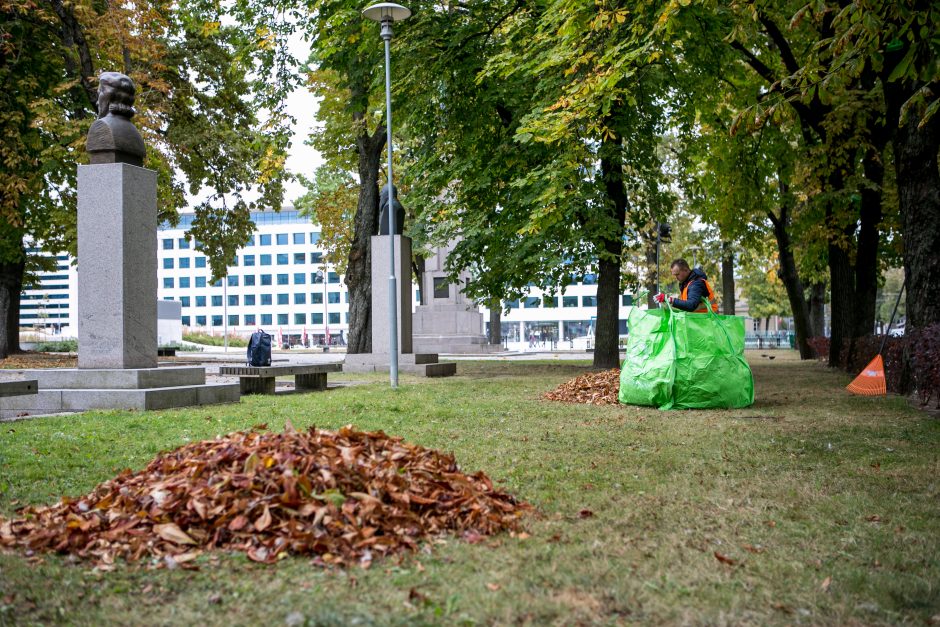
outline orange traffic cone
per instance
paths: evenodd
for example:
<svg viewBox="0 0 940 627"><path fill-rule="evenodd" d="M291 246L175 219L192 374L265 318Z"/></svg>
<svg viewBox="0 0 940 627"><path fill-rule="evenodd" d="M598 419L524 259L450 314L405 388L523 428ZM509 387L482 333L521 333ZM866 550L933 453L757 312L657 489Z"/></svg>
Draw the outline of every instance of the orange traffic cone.
<svg viewBox="0 0 940 627"><path fill-rule="evenodd" d="M881 354L878 354L846 388L850 392L858 395L873 396L886 395L886 384L883 361Z"/></svg>

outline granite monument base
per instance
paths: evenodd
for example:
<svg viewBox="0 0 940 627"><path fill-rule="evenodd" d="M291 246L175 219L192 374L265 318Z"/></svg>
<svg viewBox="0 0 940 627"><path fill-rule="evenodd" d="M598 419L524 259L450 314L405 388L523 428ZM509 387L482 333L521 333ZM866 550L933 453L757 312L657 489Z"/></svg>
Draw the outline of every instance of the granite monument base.
<svg viewBox="0 0 940 627"><path fill-rule="evenodd" d="M498 344L490 344L486 336L481 333L482 325L482 315L475 307L469 310L466 305L447 302L418 306L413 315L413 327L414 331L412 341L415 352L455 354L491 354L503 352L503 347Z"/></svg>
<svg viewBox="0 0 940 627"><path fill-rule="evenodd" d="M426 377L443 377L456 375L456 362L438 362L438 354L414 353L399 354L398 365L399 372ZM363 353L361 354L347 354L343 366L343 372L363 373L374 372L389 372L390 366L388 353Z"/></svg>
<svg viewBox="0 0 940 627"><path fill-rule="evenodd" d="M39 394L0 398L0 421L40 414L86 411L100 409L135 410L156 410L190 406L237 402L240 398L239 383L219 384L205 384L205 368L197 367L170 367L142 369L59 369L6 371L4 375L14 379L33 379L39 382Z"/></svg>

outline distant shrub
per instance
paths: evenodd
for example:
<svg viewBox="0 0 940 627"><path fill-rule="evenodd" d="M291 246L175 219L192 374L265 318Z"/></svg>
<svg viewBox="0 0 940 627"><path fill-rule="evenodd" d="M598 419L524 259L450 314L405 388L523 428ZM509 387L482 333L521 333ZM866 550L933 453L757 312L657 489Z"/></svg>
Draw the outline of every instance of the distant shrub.
<svg viewBox="0 0 940 627"><path fill-rule="evenodd" d="M183 340L187 342L205 345L216 346L225 346L224 336L217 336L201 333L190 333L183 336ZM248 340L239 336L230 334L228 337L228 345L234 347L247 347Z"/></svg>
<svg viewBox="0 0 940 627"><path fill-rule="evenodd" d="M828 337L820 336L807 338L807 342L814 352L818 360L828 360L830 341Z"/></svg>
<svg viewBox="0 0 940 627"><path fill-rule="evenodd" d="M38 352L77 352L78 348L78 342L74 339L67 339L69 340L45 341L36 343L34 350Z"/></svg>

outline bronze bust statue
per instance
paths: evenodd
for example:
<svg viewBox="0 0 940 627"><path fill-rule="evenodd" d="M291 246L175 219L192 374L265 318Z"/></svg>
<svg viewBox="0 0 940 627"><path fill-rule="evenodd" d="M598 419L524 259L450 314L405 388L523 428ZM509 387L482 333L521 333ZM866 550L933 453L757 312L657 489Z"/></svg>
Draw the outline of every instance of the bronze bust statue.
<svg viewBox="0 0 940 627"><path fill-rule="evenodd" d="M389 235L388 217L389 218L388 184L381 187L379 203L380 213L378 235ZM392 205L395 211L395 234L400 236L403 232L403 223L405 215L404 208L398 200L396 187L392 184Z"/></svg>
<svg viewBox="0 0 940 627"><path fill-rule="evenodd" d="M87 137L86 150L90 155L90 164L117 163L126 163L137 166L142 166L146 150L142 137L130 119L136 113L133 107L136 90L133 82L128 76L115 72L105 72L100 75L97 105L99 119L92 124Z"/></svg>

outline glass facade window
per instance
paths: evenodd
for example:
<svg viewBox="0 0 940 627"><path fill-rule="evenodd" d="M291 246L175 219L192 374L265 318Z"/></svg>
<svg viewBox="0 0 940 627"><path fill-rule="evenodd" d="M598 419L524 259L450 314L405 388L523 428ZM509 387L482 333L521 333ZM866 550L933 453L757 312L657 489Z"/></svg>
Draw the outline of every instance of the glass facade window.
<svg viewBox="0 0 940 627"><path fill-rule="evenodd" d="M272 256L269 254L260 254L260 265L264 266L268 266L272 265Z"/></svg>
<svg viewBox="0 0 940 627"><path fill-rule="evenodd" d="M190 297L188 296L183 296L179 298L182 307L190 307Z"/></svg>
<svg viewBox="0 0 940 627"><path fill-rule="evenodd" d="M245 275L243 278L243 286L255 286L256 282L256 278L255 275Z"/></svg>
<svg viewBox="0 0 940 627"><path fill-rule="evenodd" d="M254 326L256 323L256 316L253 314L248 314L244 315L244 324L247 326Z"/></svg>
<svg viewBox="0 0 940 627"><path fill-rule="evenodd" d="M255 245L255 235L250 235L247 242L245 247L251 247Z"/></svg>
<svg viewBox="0 0 940 627"><path fill-rule="evenodd" d="M312 244L316 244L320 239L320 233L316 232L311 232L309 235L309 243Z"/></svg>
<svg viewBox="0 0 940 627"><path fill-rule="evenodd" d="M259 234L259 241L261 246L270 246L272 242L270 234Z"/></svg>
<svg viewBox="0 0 940 627"><path fill-rule="evenodd" d="M255 255L244 255L243 258L243 265L247 267L248 266L255 266Z"/></svg>
<svg viewBox="0 0 940 627"><path fill-rule="evenodd" d="M329 324L340 324L341 317L339 312L330 312L328 315Z"/></svg>
<svg viewBox="0 0 940 627"><path fill-rule="evenodd" d="M268 274L261 274L260 277L260 284L263 286L268 286L272 285L272 275Z"/></svg>
<svg viewBox="0 0 940 627"><path fill-rule="evenodd" d="M318 252L311 252L310 255L310 263L312 264L317 263L321 263L322 257L322 253Z"/></svg>
<svg viewBox="0 0 940 627"><path fill-rule="evenodd" d="M306 324L306 314L302 313L295 313L294 316L294 324Z"/></svg>
<svg viewBox="0 0 940 627"><path fill-rule="evenodd" d="M276 241L277 245L288 245L288 234L284 233L276 234Z"/></svg>
<svg viewBox="0 0 940 627"><path fill-rule="evenodd" d="M206 305L206 296L202 295L198 295L195 297L195 301L196 307L205 307Z"/></svg>
<svg viewBox="0 0 940 627"><path fill-rule="evenodd" d="M594 334L594 323L589 320L583 320L579 321L564 321L563 324L564 341L570 341L578 338L590 336Z"/></svg>
<svg viewBox="0 0 940 627"><path fill-rule="evenodd" d="M236 314L232 314L228 316L228 325L233 327L239 325L239 316Z"/></svg>
<svg viewBox="0 0 940 627"><path fill-rule="evenodd" d="M238 306L239 304L239 296L237 295L228 295L228 306Z"/></svg>
<svg viewBox="0 0 940 627"><path fill-rule="evenodd" d="M328 282L331 284L339 284L340 282L340 278L338 274L334 272L329 272L328 275Z"/></svg>
<svg viewBox="0 0 940 627"><path fill-rule="evenodd" d="M229 275L227 278L227 282L228 286L232 287L240 285L239 284L239 279L238 275Z"/></svg>
<svg viewBox="0 0 940 627"><path fill-rule="evenodd" d="M215 287L222 287L223 283L223 281L222 279L218 279L212 283L212 286Z"/></svg>
<svg viewBox="0 0 940 627"><path fill-rule="evenodd" d="M286 274L278 274L277 277L277 285L289 285L289 275L285 273Z"/></svg>
<svg viewBox="0 0 940 627"><path fill-rule="evenodd" d="M190 320L190 316L183 316L182 315L181 320L182 325L186 327L191 326Z"/></svg>
<svg viewBox="0 0 940 627"><path fill-rule="evenodd" d="M558 304L558 300L557 297L543 296L543 306L547 308L557 308Z"/></svg>
<svg viewBox="0 0 940 627"><path fill-rule="evenodd" d="M222 327L223 325L223 319L222 315L213 315L211 318L213 327Z"/></svg>
<svg viewBox="0 0 940 627"><path fill-rule="evenodd" d="M237 256L235 256L232 261L231 267L237 267L239 264L239 257Z"/></svg>
<svg viewBox="0 0 940 627"><path fill-rule="evenodd" d="M163 288L166 289L173 289L174 287L174 279L171 277L164 277L163 282Z"/></svg>
<svg viewBox="0 0 940 627"><path fill-rule="evenodd" d="M222 302L222 296L220 295L212 295L211 298L211 305L214 307L221 307L223 303Z"/></svg>
<svg viewBox="0 0 940 627"><path fill-rule="evenodd" d="M174 267L174 259L169 257L163 259L163 268L166 269L173 269Z"/></svg>
<svg viewBox="0 0 940 627"><path fill-rule="evenodd" d="M205 316L196 316L195 318L196 324L196 326L206 326L207 317Z"/></svg>
<svg viewBox="0 0 940 627"><path fill-rule="evenodd" d="M311 292L311 304L323 304L323 294L320 292Z"/></svg>
<svg viewBox="0 0 940 627"><path fill-rule="evenodd" d="M582 297L582 307L597 307L597 301L596 296L590 296L586 295Z"/></svg>
<svg viewBox="0 0 940 627"><path fill-rule="evenodd" d="M311 324L316 325L323 324L323 314L320 312L315 312L311 314Z"/></svg>
<svg viewBox="0 0 940 627"><path fill-rule="evenodd" d="M633 304L633 295L624 294L623 296L622 294L622 306L632 306Z"/></svg>
<svg viewBox="0 0 940 627"><path fill-rule="evenodd" d="M180 257L179 260L178 267L181 269L186 269L190 268L190 258L186 257Z"/></svg>
<svg viewBox="0 0 940 627"><path fill-rule="evenodd" d="M562 306L566 308L569 307L578 307L578 296L563 296L562 301Z"/></svg>
<svg viewBox="0 0 940 627"><path fill-rule="evenodd" d="M292 238L293 242L295 245L300 244L304 244L304 240L305 238L304 234L299 232L294 232Z"/></svg>
<svg viewBox="0 0 940 627"><path fill-rule="evenodd" d="M293 262L295 265L298 264L304 264L305 262L306 257L306 253L294 253Z"/></svg>
<svg viewBox="0 0 940 627"><path fill-rule="evenodd" d="M268 306L272 305L272 295L269 293L264 293L260 295L260 304L263 306Z"/></svg>
<svg viewBox="0 0 940 627"><path fill-rule="evenodd" d="M597 274L589 273L584 275L582 282L582 284L587 285L595 285L597 281Z"/></svg>
<svg viewBox="0 0 940 627"><path fill-rule="evenodd" d="M281 313L277 314L277 324L279 325L283 325L288 324L288 314L284 313Z"/></svg>
<svg viewBox="0 0 940 627"><path fill-rule="evenodd" d="M190 248L190 243L188 239L186 238L179 238L178 241L178 248L182 250L185 250Z"/></svg>
<svg viewBox="0 0 940 627"><path fill-rule="evenodd" d="M167 239L163 239L162 242L162 246L164 250L172 250L174 247L174 240L171 238Z"/></svg>
<svg viewBox="0 0 940 627"><path fill-rule="evenodd" d="M294 296L294 304L306 304L306 294L304 293L295 293Z"/></svg>
<svg viewBox="0 0 940 627"><path fill-rule="evenodd" d="M301 285L306 283L306 273L300 272L302 273L294 273L294 285Z"/></svg>
<svg viewBox="0 0 940 627"><path fill-rule="evenodd" d="M333 304L338 304L341 302L340 297L340 292L328 292L328 303Z"/></svg>
<svg viewBox="0 0 940 627"><path fill-rule="evenodd" d="M519 307L519 300L513 300L511 301L504 301L504 308L509 309L518 309Z"/></svg>
<svg viewBox="0 0 940 627"><path fill-rule="evenodd" d="M190 277L180 277L179 280L179 286L181 289L185 289L190 288Z"/></svg>
<svg viewBox="0 0 940 627"><path fill-rule="evenodd" d="M206 277L202 276L199 276L195 277L195 287L200 288L205 288L206 286Z"/></svg>
<svg viewBox="0 0 940 627"><path fill-rule="evenodd" d="M252 294L245 294L243 300L244 306L254 306L256 303L256 295Z"/></svg>
<svg viewBox="0 0 940 627"><path fill-rule="evenodd" d="M195 260L195 267L198 268L205 268L206 266L206 258L204 257L196 257Z"/></svg>
<svg viewBox="0 0 940 627"><path fill-rule="evenodd" d="M276 261L277 265L287 265L288 263L289 257L287 253L278 253L276 256Z"/></svg>
<svg viewBox="0 0 940 627"><path fill-rule="evenodd" d="M537 308L540 306L541 300L539 297L528 297L525 299L524 306L526 308Z"/></svg>
<svg viewBox="0 0 940 627"><path fill-rule="evenodd" d="M278 293L277 296L277 305L285 305L289 304L289 294L285 293Z"/></svg>
<svg viewBox="0 0 940 627"><path fill-rule="evenodd" d="M268 326L272 325L272 314L261 314L261 325Z"/></svg>

